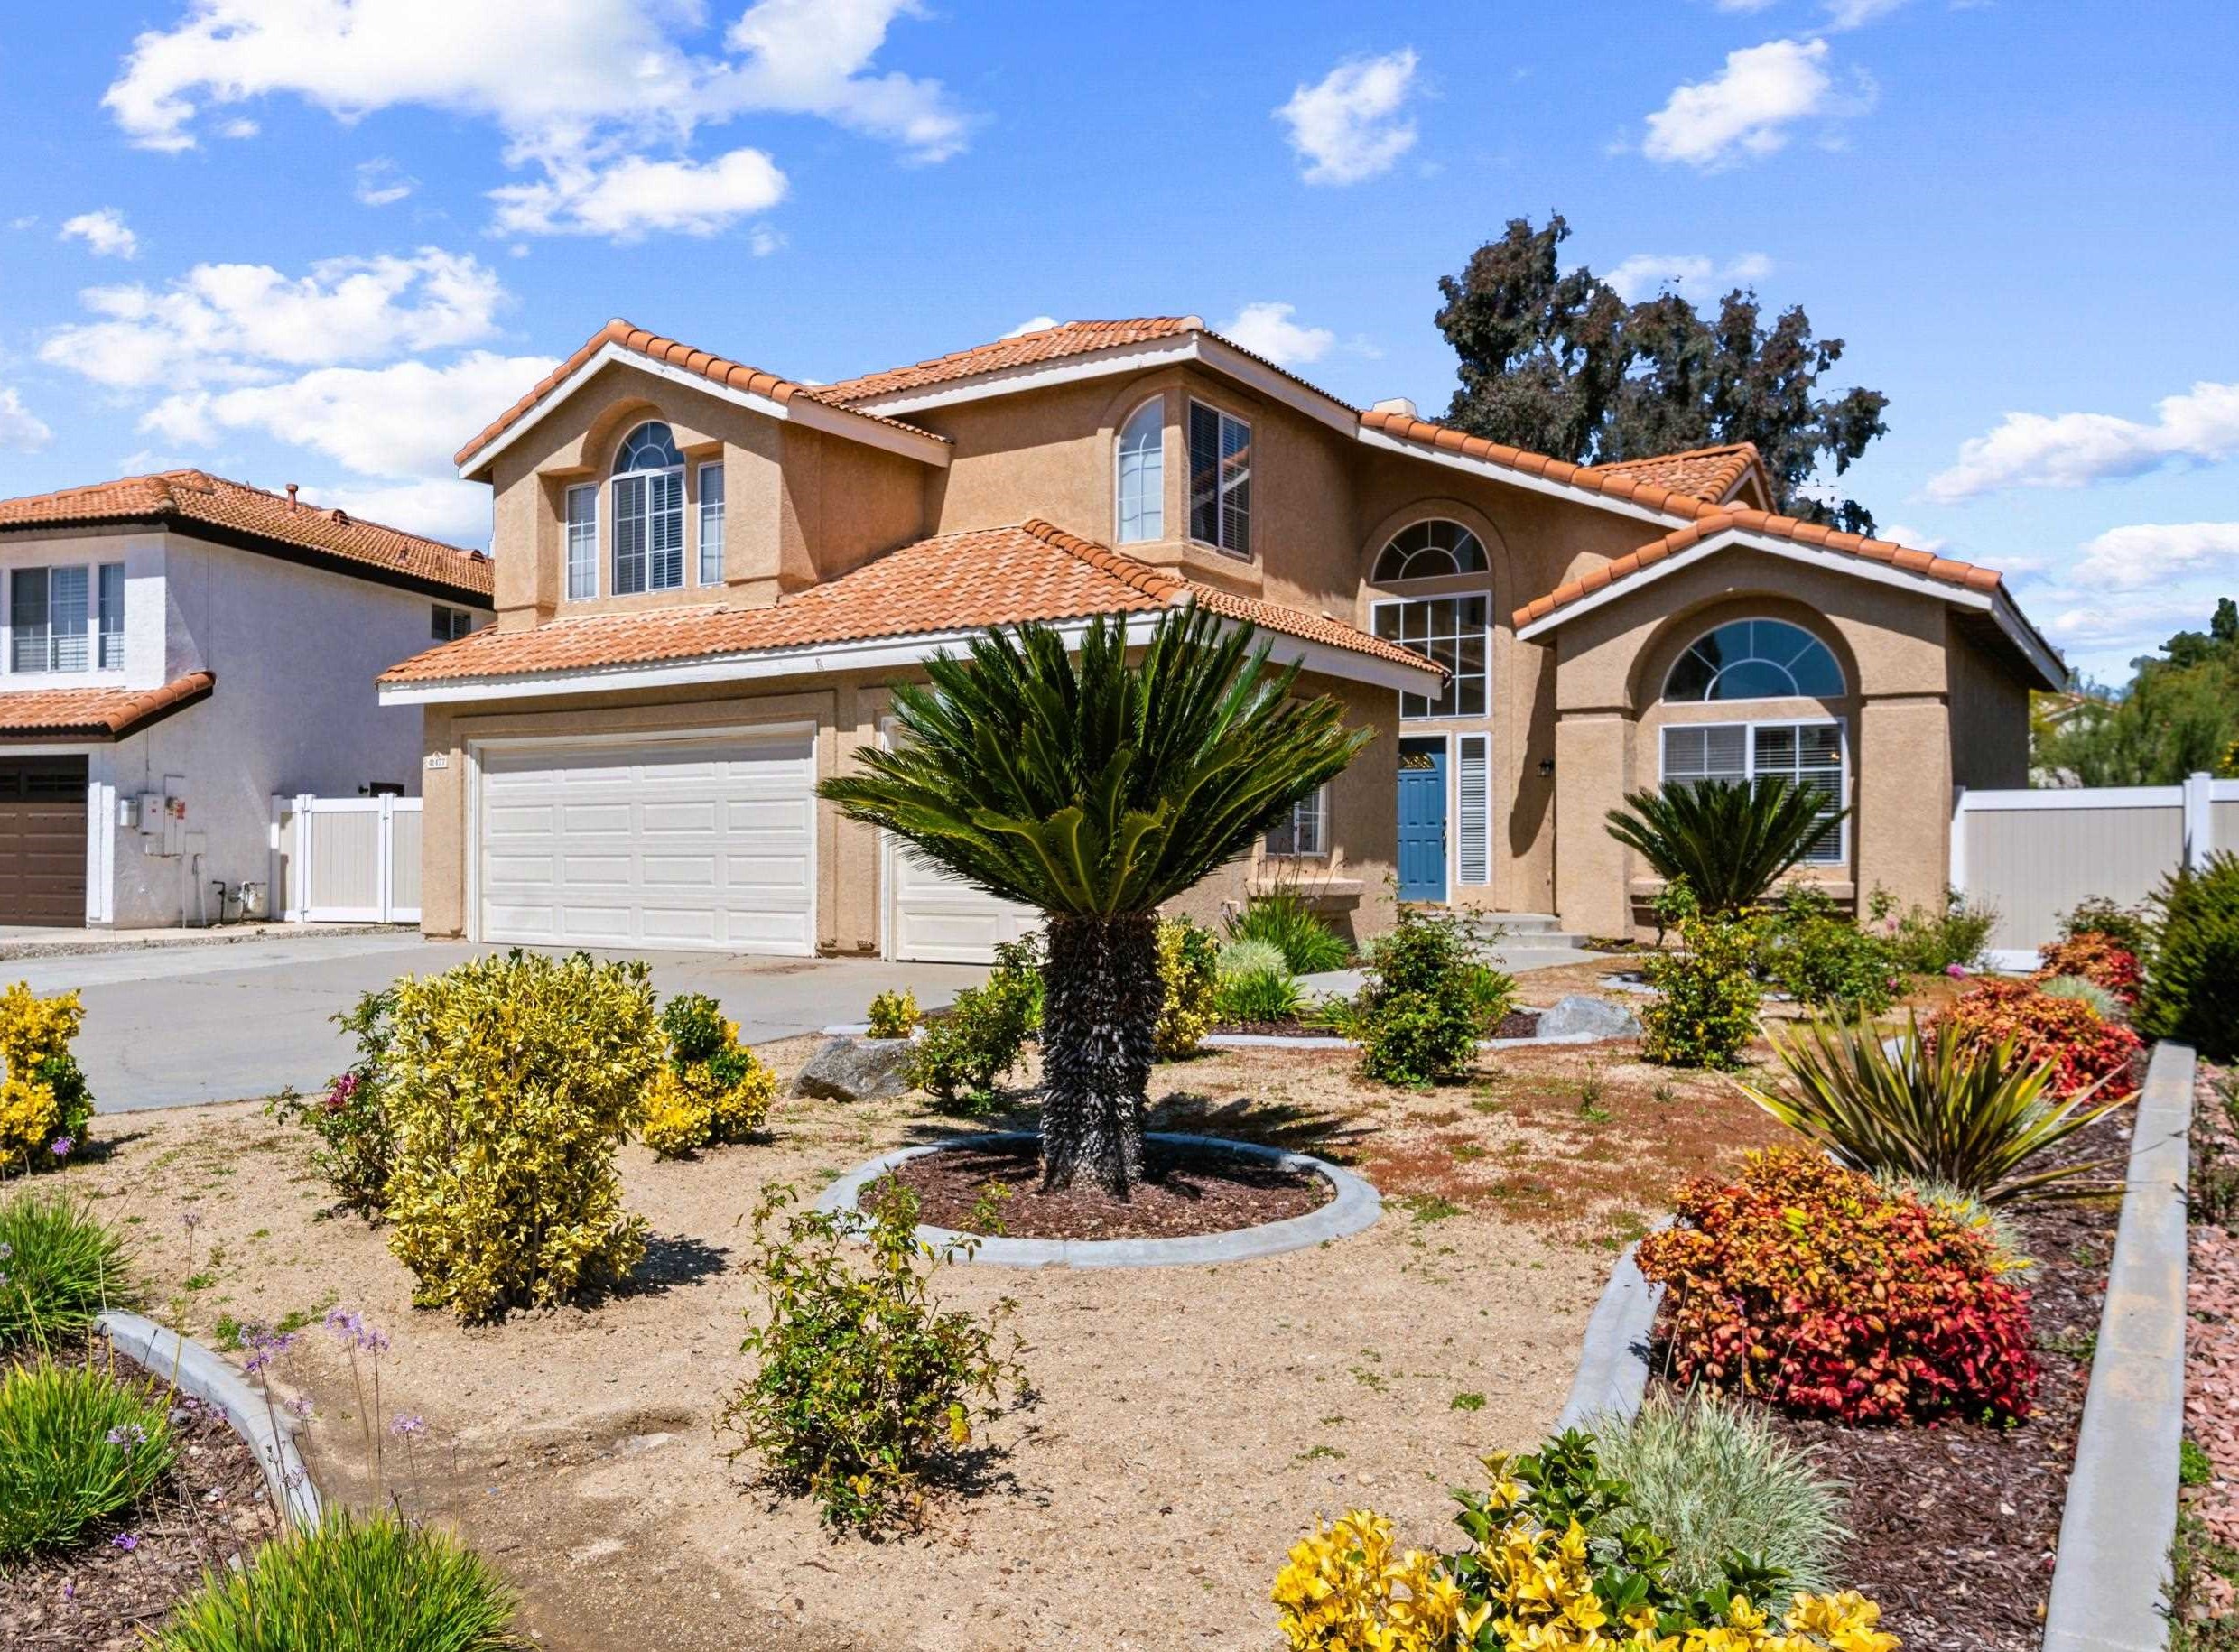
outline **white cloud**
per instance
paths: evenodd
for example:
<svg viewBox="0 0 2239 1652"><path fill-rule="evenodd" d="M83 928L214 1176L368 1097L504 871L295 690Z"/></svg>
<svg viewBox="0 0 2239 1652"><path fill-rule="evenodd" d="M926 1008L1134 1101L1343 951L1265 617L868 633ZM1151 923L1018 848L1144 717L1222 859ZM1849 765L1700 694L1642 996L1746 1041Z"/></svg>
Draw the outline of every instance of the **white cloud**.
<svg viewBox="0 0 2239 1652"><path fill-rule="evenodd" d="M1924 530L1902 524L1877 524L1876 536L1885 541L1899 543L1932 554L1941 552L1950 543L1947 537L1933 534ZM2002 571L2019 571L2013 567L2011 559L2004 559L2000 565Z"/></svg>
<svg viewBox="0 0 2239 1652"><path fill-rule="evenodd" d="M494 272L472 256L426 246L411 257L344 258L315 263L308 275L292 280L266 265L203 265L161 290L140 284L88 289L79 297L99 320L59 329L41 346L41 358L115 388L270 379L281 368L379 359L395 354L474 343L488 336L507 295Z"/></svg>
<svg viewBox="0 0 2239 1652"><path fill-rule="evenodd" d="M2197 626L2214 604L2196 595L2158 592L2120 596L2099 592L2067 606L2050 608L2038 616L2040 631L2066 653L2098 656L2095 662L2077 662L2105 667L2117 667L2123 660L2156 647L2175 629Z"/></svg>
<svg viewBox="0 0 2239 1652"><path fill-rule="evenodd" d="M544 181L505 186L488 192L497 204L496 228L504 233L594 235L628 242L657 230L706 237L720 232L743 217L768 209L785 198L788 181L764 151L742 147L703 164L686 160L656 162L636 154L602 168L554 163Z"/></svg>
<svg viewBox="0 0 2239 1652"><path fill-rule="evenodd" d="M42 448L51 438L51 429L23 404L19 392L14 386L0 386L0 447L29 451Z"/></svg>
<svg viewBox="0 0 2239 1652"><path fill-rule="evenodd" d="M1677 88L1663 108L1649 116L1643 152L1650 160L1681 162L1707 170L1770 154L1787 145L1791 127L1800 121L1860 113L1871 98L1863 92L1850 96L1839 92L1828 67L1829 48L1824 39L1807 42L1779 40L1728 53L1723 70L1711 79Z"/></svg>
<svg viewBox="0 0 2239 1652"><path fill-rule="evenodd" d="M440 479L451 474L451 456L491 415L532 386L555 364L549 357L510 357L478 349L440 367L414 359L376 368L324 367L283 382L214 392L192 391L169 395L143 416L139 428L179 445L209 446L231 432L251 431L321 453L360 475L399 481Z"/></svg>
<svg viewBox="0 0 2239 1652"><path fill-rule="evenodd" d="M1342 62L1315 86L1298 85L1290 99L1273 114L1289 127L1289 144L1307 163L1302 175L1308 183L1352 184L1385 172L1417 141L1417 125L1401 113L1414 89L1418 57L1411 48L1385 55Z"/></svg>
<svg viewBox="0 0 2239 1652"><path fill-rule="evenodd" d="M219 136L234 140L243 140L257 136L262 129L259 123L253 119L246 117L237 117L225 122L219 126Z"/></svg>
<svg viewBox="0 0 2239 1652"><path fill-rule="evenodd" d="M2143 474L2172 461L2211 462L2239 455L2239 385L2200 382L2188 392L2160 402L2156 422L2148 424L2109 414L2074 413L2053 416L2011 412L1988 434L1964 442L1956 464L1930 479L1925 490L1929 498L1948 503L2012 487L2077 487L2104 479Z"/></svg>
<svg viewBox="0 0 2239 1652"><path fill-rule="evenodd" d="M385 206L406 199L419 187L419 180L408 174L393 160L384 157L359 162L355 169L355 198L361 204L371 207Z"/></svg>
<svg viewBox="0 0 2239 1652"><path fill-rule="evenodd" d="M1303 327L1294 322L1295 307L1287 302L1259 302L1246 304L1235 316L1213 329L1240 346L1280 366L1293 366L1319 360L1335 342L1335 334L1328 329Z"/></svg>
<svg viewBox="0 0 2239 1652"><path fill-rule="evenodd" d="M70 217L60 226L60 239L82 239L92 253L98 256L115 256L129 260L137 257L139 249L136 235L127 225L121 211L113 208L104 208Z"/></svg>
<svg viewBox="0 0 2239 1652"><path fill-rule="evenodd" d="M2136 524L2114 528L2086 543L2069 578L2124 591L2160 588L2195 574L2239 572L2239 522L2202 522L2190 524Z"/></svg>
<svg viewBox="0 0 2239 1652"><path fill-rule="evenodd" d="M504 135L506 164L539 168L552 199L516 209L558 233L590 233L573 202L618 173L615 190L663 188L645 172L673 153L684 167L696 131L754 111L810 115L898 144L911 160L942 161L964 147L971 125L939 83L874 66L897 18L923 14L917 0L757 0L730 24L720 52L696 49L706 18L697 0L544 0L528 28L515 7L419 0L190 0L183 22L139 34L103 102L127 137L143 147L172 151L195 147L201 116L266 97L298 97L347 121L400 105L432 107L491 120ZM701 234L701 218L671 203L654 212L618 211L631 234L672 225ZM737 190L744 150L711 162Z"/></svg>
<svg viewBox="0 0 2239 1652"><path fill-rule="evenodd" d="M1847 31L1860 28L1891 14L1908 4L1909 0L1826 0L1826 26L1832 31Z"/></svg>
<svg viewBox="0 0 2239 1652"><path fill-rule="evenodd" d="M1059 325L1058 319L1046 313L1030 318L1000 336L1005 339L1016 338L1030 333L1045 330Z"/></svg>
<svg viewBox="0 0 2239 1652"><path fill-rule="evenodd" d="M1732 14L1752 14L1767 9L1775 4L1777 0L1716 0L1716 9L1721 12Z"/></svg>
<svg viewBox="0 0 2239 1652"><path fill-rule="evenodd" d="M341 508L356 519L374 522L458 544L479 547L488 545L492 529L490 492L486 486L449 478L428 478L361 487L326 487L317 490L317 506Z"/></svg>
<svg viewBox="0 0 2239 1652"><path fill-rule="evenodd" d="M1772 271L1772 262L1765 254L1742 253L1723 265L1703 255L1633 254L1610 271L1605 278L1623 300L1634 303L1668 287L1693 298L1713 283L1724 285L1743 284L1762 279Z"/></svg>

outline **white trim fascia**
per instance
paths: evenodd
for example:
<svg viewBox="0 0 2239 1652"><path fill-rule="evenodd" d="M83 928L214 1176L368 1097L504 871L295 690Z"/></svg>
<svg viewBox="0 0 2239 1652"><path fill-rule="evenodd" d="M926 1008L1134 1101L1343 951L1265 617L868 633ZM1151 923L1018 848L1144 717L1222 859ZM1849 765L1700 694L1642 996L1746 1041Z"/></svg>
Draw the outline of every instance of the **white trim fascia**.
<svg viewBox="0 0 2239 1652"><path fill-rule="evenodd" d="M2071 674L2064 663L2024 617L2009 594L2002 587L1995 592L1990 611L1999 627L2039 673L2043 682L2052 692L2066 689Z"/></svg>
<svg viewBox="0 0 2239 1652"><path fill-rule="evenodd" d="M729 403L774 420L793 422L942 468L949 464L951 444L932 434L902 430L876 419L832 406L804 393L785 402L724 385L609 341L546 394L516 422L457 466L461 479L473 480L500 454L604 367L616 362Z"/></svg>
<svg viewBox="0 0 2239 1652"><path fill-rule="evenodd" d="M1993 610L1993 599L1984 593L1853 556L1761 535L1742 528L1728 528L1679 553L1612 583L1591 595L1568 603L1517 630L1518 640L1532 640L1568 621L1631 594L1661 579L1737 544L1811 566L1941 599L1954 606L1985 612Z"/></svg>
<svg viewBox="0 0 2239 1652"><path fill-rule="evenodd" d="M2185 802L2182 785L2161 786L2090 787L1987 790L1967 789L1957 806L1965 814L2061 809L2160 808L2180 809Z"/></svg>
<svg viewBox="0 0 2239 1652"><path fill-rule="evenodd" d="M480 678L467 677L380 685L378 701L384 707L456 703L732 682L841 671L891 669L924 664L937 652L961 649L984 632L984 627L734 654L682 661ZM1443 681L1442 673L1262 628L1259 637L1268 645L1270 661L1285 666L1296 661L1304 671L1417 693ZM1125 635L1130 645L1147 643L1159 616L1156 611L1129 615ZM1085 617L1051 625L1070 646L1077 646L1092 621ZM1239 622L1222 617L1224 629Z"/></svg>
<svg viewBox="0 0 2239 1652"><path fill-rule="evenodd" d="M1491 478L1510 486L1608 511L1656 525L1667 533L1689 525L1694 519L1662 513L1593 490L1577 487L1463 453L1453 452L1395 437L1385 432L1360 423L1355 432L1357 441L1372 449L1409 457Z"/></svg>

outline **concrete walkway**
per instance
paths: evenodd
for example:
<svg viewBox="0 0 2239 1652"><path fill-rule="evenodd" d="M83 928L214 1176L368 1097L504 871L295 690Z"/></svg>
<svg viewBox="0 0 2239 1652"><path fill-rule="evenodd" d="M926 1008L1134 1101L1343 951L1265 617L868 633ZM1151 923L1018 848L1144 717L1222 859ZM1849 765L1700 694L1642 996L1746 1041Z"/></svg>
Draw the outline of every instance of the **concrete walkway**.
<svg viewBox="0 0 2239 1652"><path fill-rule="evenodd" d="M79 988L87 1016L75 1050L102 1113L270 1096L286 1088L318 1091L351 1059L351 1045L330 1019L401 973L432 973L496 948L424 941L415 933L389 932L264 940L240 946L170 947L80 956L42 956L0 963L0 984L22 979L41 994ZM947 1003L958 988L983 980L986 970L974 966L746 957L732 954L648 952L661 996L696 990L716 998L751 1043L810 1032L835 1021L859 1019L877 991L906 986L926 1008Z"/></svg>

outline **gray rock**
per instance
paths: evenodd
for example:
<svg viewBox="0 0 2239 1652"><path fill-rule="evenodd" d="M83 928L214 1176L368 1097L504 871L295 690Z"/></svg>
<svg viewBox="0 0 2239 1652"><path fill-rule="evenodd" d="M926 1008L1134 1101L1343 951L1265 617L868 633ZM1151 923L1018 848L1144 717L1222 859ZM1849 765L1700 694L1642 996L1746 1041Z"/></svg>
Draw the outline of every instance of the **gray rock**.
<svg viewBox="0 0 2239 1652"><path fill-rule="evenodd" d="M1575 994L1565 996L1541 1015L1537 1032L1539 1037L1589 1035L1604 1039L1638 1035L1642 1029L1638 1019L1626 1008L1588 995Z"/></svg>
<svg viewBox="0 0 2239 1652"><path fill-rule="evenodd" d="M824 1098L848 1102L882 1099L905 1093L910 1088L907 1075L913 1051L912 1039L879 1039L846 1035L830 1038L799 1073L792 1092L797 1096Z"/></svg>

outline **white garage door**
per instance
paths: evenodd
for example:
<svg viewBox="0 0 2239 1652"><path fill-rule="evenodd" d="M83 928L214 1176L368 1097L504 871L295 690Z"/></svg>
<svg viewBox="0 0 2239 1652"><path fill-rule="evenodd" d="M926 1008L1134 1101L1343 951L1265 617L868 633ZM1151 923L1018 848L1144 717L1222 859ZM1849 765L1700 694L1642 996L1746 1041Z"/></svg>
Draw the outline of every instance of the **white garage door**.
<svg viewBox="0 0 2239 1652"><path fill-rule="evenodd" d="M992 963L997 942L1015 940L1038 926L1039 913L1008 903L939 871L922 866L901 846L890 843L887 857L889 956L897 961Z"/></svg>
<svg viewBox="0 0 2239 1652"><path fill-rule="evenodd" d="M490 750L482 758L478 900L481 940L500 942L738 951L805 955L813 951L812 882L814 777L813 734L804 732L569 747L533 747Z"/></svg>

